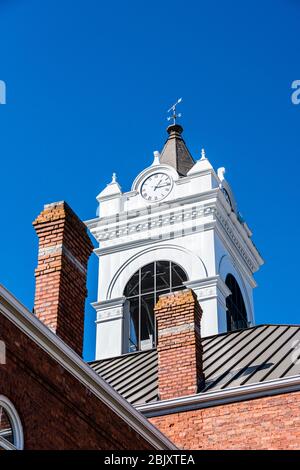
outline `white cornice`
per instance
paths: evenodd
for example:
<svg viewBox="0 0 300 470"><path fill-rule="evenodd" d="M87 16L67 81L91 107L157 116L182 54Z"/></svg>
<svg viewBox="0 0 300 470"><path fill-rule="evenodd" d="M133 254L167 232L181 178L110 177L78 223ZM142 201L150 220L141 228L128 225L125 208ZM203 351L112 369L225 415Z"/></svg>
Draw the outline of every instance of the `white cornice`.
<svg viewBox="0 0 300 470"><path fill-rule="evenodd" d="M183 222L180 209L176 212L170 210L152 217L149 214L147 219L138 218L126 224L115 224L108 229L107 234L100 247L96 248L94 251L99 257L101 256L134 248L158 241L185 236L190 233L188 225L183 225L192 221L194 233L201 231L206 231L216 227L220 237L228 248L228 249L235 260L239 254L240 264L244 265L242 270L248 270L249 276L259 268L261 259L251 241L247 243L244 237L242 237L236 226L232 222L230 218L226 217L221 206L215 201L208 204L203 205L199 203L185 209L185 217ZM189 213L195 213L192 218ZM104 236L99 233L98 238ZM215 219L211 221L211 216ZM162 237L158 238L161 233ZM159 234L156 230L160 230Z"/></svg>
<svg viewBox="0 0 300 470"><path fill-rule="evenodd" d="M240 222L239 221L235 212L231 211L230 214L228 212L228 204L224 197L222 193L219 194L222 194L223 204L223 217L225 214L225 219L231 222L237 231L242 240L244 241L251 252L255 258L256 261L259 267L264 263L264 261L250 237L250 233L249 228ZM227 210L224 204L226 204ZM227 216L229 215L229 219Z"/></svg>
<svg viewBox="0 0 300 470"><path fill-rule="evenodd" d="M250 275L257 270L263 261L245 228L238 220L236 215L231 209L219 188L217 188L197 195L189 196L161 204L147 209L137 210L119 214L118 217L107 217L103 219L95 219L86 223L101 246L95 249L95 253L100 256L144 245L158 238L157 229L164 239L168 239L168 231L175 238L187 232L181 228L188 227L189 220L192 220L195 231L206 230L212 227L213 221L208 217L213 216L217 223L220 236L229 248L235 260L237 252L244 270L248 270ZM184 207L184 217L182 212Z"/></svg>
<svg viewBox="0 0 300 470"><path fill-rule="evenodd" d="M238 270L242 273L248 281L252 288L258 287L255 280L254 280L252 268L253 264L249 264L239 251L230 238L225 236L224 230L220 223L216 223L216 233L222 241L232 259L233 263L238 266ZM254 271L256 271L256 267ZM238 257L237 255L238 252Z"/></svg>
<svg viewBox="0 0 300 470"><path fill-rule="evenodd" d="M286 393L300 391L300 375L292 377L279 379L261 383L241 386L229 389L213 391L195 395L176 398L174 399L159 401L143 405L136 406L136 408L148 417L159 416L174 413L178 413L193 410L206 408L260 398Z"/></svg>
<svg viewBox="0 0 300 470"><path fill-rule="evenodd" d="M108 246L102 248L102 247L94 249L94 253L99 257L113 253L119 252L146 245L149 245L149 240L151 240L151 246L162 242L162 239L158 238L156 240L148 237L146 238L141 238L121 243ZM163 241L176 239L178 235L181 237L186 236L190 234L187 230L185 234L186 235L182 235L182 229L177 231L173 230L173 234L171 237L171 233L165 233L163 237ZM197 226L193 232L194 233L207 231L212 229L216 225L216 221L206 222L205 226L201 225Z"/></svg>
<svg viewBox="0 0 300 470"><path fill-rule="evenodd" d="M129 220L133 220L145 216L146 218L150 215L156 215L164 211L171 210L173 211L187 204L194 204L205 201L208 204L217 197L219 189L217 188L195 195L190 195L168 201L160 202L162 203L153 204L148 207L138 208L125 212L106 217L90 219L84 222L88 228L97 240L97 231L103 229L103 227L112 226ZM151 212L149 215L149 207L151 208Z"/></svg>
<svg viewBox="0 0 300 470"><path fill-rule="evenodd" d="M119 297L117 298L111 299L95 302L91 304L96 311L99 311L109 309L113 307L122 307L126 299L126 297Z"/></svg>
<svg viewBox="0 0 300 470"><path fill-rule="evenodd" d="M208 277L207 278L189 281L183 282L184 285L188 288L193 289L191 290L202 289L209 289L213 288L218 289L223 296L225 298L231 294L231 292L223 280L219 275ZM218 297L218 295L216 289L214 294L210 294L212 298ZM203 295L206 299L207 295L207 294Z"/></svg>
<svg viewBox="0 0 300 470"><path fill-rule="evenodd" d="M222 222L224 226L225 220L229 225L231 221L231 228L235 228L238 233L240 238L247 246L254 257L256 262L258 266L262 265L264 262L258 251L252 241L250 237L250 233L253 234L249 231L248 227L243 224L239 221L235 212L231 210L231 208L229 204L226 200L221 190L218 195L218 210L220 215L224 217Z"/></svg>
<svg viewBox="0 0 300 470"><path fill-rule="evenodd" d="M126 201L127 200L131 198L134 197L139 193L135 190L131 190L123 193L123 197Z"/></svg>
<svg viewBox="0 0 300 470"><path fill-rule="evenodd" d="M137 411L109 385L69 347L48 328L35 316L20 303L14 296L0 284L0 312L50 356L84 385L99 399L156 449L176 449L176 446L172 443L145 418Z"/></svg>
<svg viewBox="0 0 300 470"><path fill-rule="evenodd" d="M216 200L206 200L205 204L202 200L185 201L185 203L174 206L171 204L166 203L160 207L160 210L157 208L150 211L133 211L133 216L131 213L120 215L119 217L107 218L107 224L99 224L90 231L99 242L110 242L118 238L129 236L137 229L141 232L157 228L158 224L162 225L166 227L170 225L176 227L176 223L182 223L188 221L191 213L194 219L198 219L203 216L210 215L211 211L215 206ZM183 205L184 207L184 221L182 218ZM196 209L197 213L193 213Z"/></svg>
<svg viewBox="0 0 300 470"><path fill-rule="evenodd" d="M220 232L224 232L222 239L227 241L230 240L243 260L244 260L253 273L257 271L264 262L252 241L248 236L246 231L237 219L236 215L232 211L229 215L222 203L221 205L219 199L216 206L216 219L218 220L220 227Z"/></svg>
<svg viewBox="0 0 300 470"><path fill-rule="evenodd" d="M199 176L205 176L209 175L213 177L216 181L216 182L220 184L221 182L213 168L208 168L200 170L194 173L191 173L192 167L187 176L181 178L175 183L179 185L187 183L193 179L195 178L199 178ZM198 162L196 162L195 165L196 166Z"/></svg>
<svg viewBox="0 0 300 470"><path fill-rule="evenodd" d="M113 320L123 319L123 307L125 300L126 302L126 297L121 297L112 299L96 302L91 304L96 311L97 315L96 323L101 323Z"/></svg>

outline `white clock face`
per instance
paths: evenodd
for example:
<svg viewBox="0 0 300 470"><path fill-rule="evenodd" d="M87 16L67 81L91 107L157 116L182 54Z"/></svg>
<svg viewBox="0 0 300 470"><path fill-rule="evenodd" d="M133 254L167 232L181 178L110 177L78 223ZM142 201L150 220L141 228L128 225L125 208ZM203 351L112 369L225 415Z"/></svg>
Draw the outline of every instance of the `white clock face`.
<svg viewBox="0 0 300 470"><path fill-rule="evenodd" d="M167 196L170 192L172 188L172 184L171 179L167 174L163 173L155 173L147 178L143 183L141 189L141 193L144 199L151 202L155 202L161 200Z"/></svg>

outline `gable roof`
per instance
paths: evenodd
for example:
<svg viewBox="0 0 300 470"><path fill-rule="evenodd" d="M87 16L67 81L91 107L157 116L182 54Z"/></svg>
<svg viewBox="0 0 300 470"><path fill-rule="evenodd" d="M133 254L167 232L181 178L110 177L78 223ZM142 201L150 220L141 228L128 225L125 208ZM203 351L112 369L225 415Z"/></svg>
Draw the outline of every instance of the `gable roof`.
<svg viewBox="0 0 300 470"><path fill-rule="evenodd" d="M198 395L203 395L212 391L225 390L245 385L258 384L278 379L300 375L300 361L296 361L300 345L300 325L260 325L245 329L207 337L202 339L203 351L203 362L205 378L205 383ZM91 362L91 367L117 391L132 404L137 405L159 401L158 388L158 361L157 350L153 350L133 353L114 358Z"/></svg>

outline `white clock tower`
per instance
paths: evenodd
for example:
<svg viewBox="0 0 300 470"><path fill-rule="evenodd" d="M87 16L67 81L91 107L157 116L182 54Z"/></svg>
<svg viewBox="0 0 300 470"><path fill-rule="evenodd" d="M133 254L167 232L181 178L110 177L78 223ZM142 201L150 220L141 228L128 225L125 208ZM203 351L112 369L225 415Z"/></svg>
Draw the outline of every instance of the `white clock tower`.
<svg viewBox="0 0 300 470"><path fill-rule="evenodd" d="M133 351L143 350L156 347L156 328L153 310L160 294L186 288L194 289L203 310L201 329L202 337L254 325L253 289L256 285L253 274L262 265L263 261L251 239L251 231L239 215L232 191L224 176L226 169L220 168L216 173L203 151L200 159L195 162L188 150L182 137L182 127L175 123L167 128L168 138L161 153L154 152L154 162L136 177L129 192L122 192L114 174L111 182L97 197L99 204L99 217L87 222L87 226L99 244L95 251L99 258L99 276L98 299L93 305L97 313L96 359L116 356Z"/></svg>

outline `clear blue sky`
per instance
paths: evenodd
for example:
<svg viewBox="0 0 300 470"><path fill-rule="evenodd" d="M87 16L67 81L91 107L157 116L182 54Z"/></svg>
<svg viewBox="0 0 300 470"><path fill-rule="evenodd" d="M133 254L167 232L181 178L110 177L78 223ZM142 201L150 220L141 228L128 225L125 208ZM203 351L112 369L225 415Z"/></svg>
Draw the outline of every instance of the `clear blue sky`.
<svg viewBox="0 0 300 470"><path fill-rule="evenodd" d="M34 295L34 270L37 259L37 240L31 223L45 203L65 199L83 220L95 217L96 205L95 197L111 178L112 171L117 171L123 189L128 190L134 177L151 162L153 149L161 149L166 136L166 110L180 95L185 99L181 107L185 141L197 159L203 146L214 167L225 166L241 211L254 233L254 240L267 263L256 276L259 286L255 293L256 319L258 323L299 323L299 307L296 302L299 285L299 175L300 171L299 138L300 106L293 105L290 98L292 81L300 78L300 43L299 38L300 4L298 0L207 1L201 0L104 1L98 0L0 0L0 42L1 46L0 79L7 83L7 105L0 105L1 199L1 236L0 281L31 309ZM94 311L88 304L96 299L97 261L94 255L89 266L89 292L86 321L85 357L92 360L94 352Z"/></svg>

